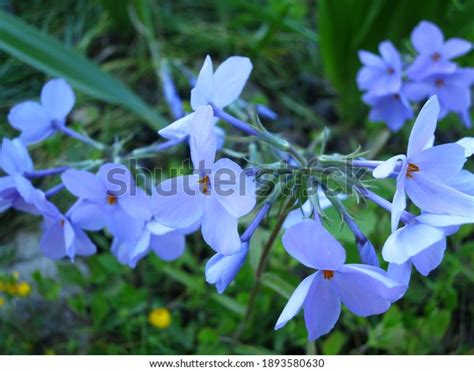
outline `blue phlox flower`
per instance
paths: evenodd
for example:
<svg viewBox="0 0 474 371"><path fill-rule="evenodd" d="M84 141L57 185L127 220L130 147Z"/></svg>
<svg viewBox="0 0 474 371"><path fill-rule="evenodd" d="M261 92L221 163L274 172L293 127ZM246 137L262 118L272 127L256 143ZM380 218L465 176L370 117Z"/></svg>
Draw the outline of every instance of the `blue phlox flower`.
<svg viewBox="0 0 474 371"><path fill-rule="evenodd" d="M195 86L191 91L191 107L195 112L199 107L211 104L219 108L227 106L234 102L240 95L253 67L249 59L245 57L236 56L230 57L223 62L214 73L211 58L207 56L198 76ZM160 135L171 140L178 140L193 134L191 129L199 125L200 120L195 118L195 113L194 111L164 128L159 131ZM217 122L217 118L212 118L213 125Z"/></svg>
<svg viewBox="0 0 474 371"><path fill-rule="evenodd" d="M8 120L13 127L21 131L20 139L27 144L31 144L39 142L49 137L55 132L57 127L65 125L66 118L74 106L75 100L75 96L73 91L69 84L63 79L55 79L47 82L43 87L41 93L41 102L27 101L15 105L10 111L8 115Z"/></svg>
<svg viewBox="0 0 474 371"><path fill-rule="evenodd" d="M433 23L427 21L423 21L412 31L411 40L415 49L419 54L411 65L407 70L407 76L413 80L419 80L431 75L441 73L451 73L455 71L457 67L455 63L450 60L452 59L461 56L469 52L472 48L472 42L458 38L452 38L444 41L444 37L440 29Z"/></svg>
<svg viewBox="0 0 474 371"><path fill-rule="evenodd" d="M112 252L122 264L126 264L132 268L136 266L137 262L152 251L161 259L165 261L170 261L178 259L185 252L185 235L191 233L197 228L195 227L179 230L167 227L151 219L149 222L143 224L142 228L137 234L135 238L126 240L115 237L112 244Z"/></svg>
<svg viewBox="0 0 474 371"><path fill-rule="evenodd" d="M163 181L157 188L157 196L160 207L155 216L157 221L164 225L174 228L185 228L197 222L201 222L201 231L205 241L217 252L228 255L240 250L240 240L237 228L239 218L250 212L255 205L256 201L255 191L256 187L254 180L246 175L240 166L231 160L223 158L215 162L216 140L213 129L213 112L211 106L204 106L197 109L196 116L199 120L199 129L190 137L191 159L195 170L192 175L181 176Z"/></svg>
<svg viewBox="0 0 474 371"><path fill-rule="evenodd" d="M373 170L373 177L382 178L389 176L397 167L398 171L396 190L393 201L392 218L392 232L397 229L401 213L406 207L406 193L415 205L425 212L465 216L471 216L474 209L474 197L450 186L449 182L458 178L466 160L464 147L456 143L433 146L434 137L439 109L438 99L433 95L423 107L415 122L409 138L407 155L398 155L389 159Z"/></svg>
<svg viewBox="0 0 474 371"><path fill-rule="evenodd" d="M35 215L41 215L39 208L42 204L42 198L44 198L44 194L33 186L28 179L19 174L16 174L7 176L0 177L0 213L11 208Z"/></svg>
<svg viewBox="0 0 474 371"><path fill-rule="evenodd" d="M71 222L69 215L64 215L58 210L56 206L47 200L44 193L40 190L33 187L27 179L18 174L11 176L15 184L16 197L12 202L12 206L20 210L44 217L44 232L40 242L41 249L45 256L54 259L59 259L68 256L72 261L76 255L91 255L95 253L96 248L89 238L82 230L83 226L79 223Z"/></svg>
<svg viewBox="0 0 474 371"><path fill-rule="evenodd" d="M89 256L95 254L97 250L95 245L86 234L78 223L72 222L68 215L63 215L52 203L48 202L41 210L44 218L44 232L40 242L41 249L44 255L52 259L60 259L67 256L73 261L76 255L85 256Z"/></svg>
<svg viewBox="0 0 474 371"><path fill-rule="evenodd" d="M371 92L366 93L362 98L365 103L370 106L371 109L369 113L369 120L373 122L385 122L391 131L398 131L406 121L413 118L413 111L404 93L401 91L399 92L382 95L375 94Z"/></svg>
<svg viewBox="0 0 474 371"><path fill-rule="evenodd" d="M23 177L24 174L33 170L33 163L23 142L19 139L15 139L11 140L7 138L3 138L0 150L0 167L7 175L0 178L0 213L12 207L19 210L31 213L37 214L36 207L31 203L25 201L25 195L29 189L33 187L27 179Z"/></svg>
<svg viewBox="0 0 474 371"><path fill-rule="evenodd" d="M383 313L406 291L406 287L386 277L386 273L382 269L372 266L356 264L344 264L346 256L345 251L341 244L323 227L319 221L308 219L287 229L282 238L284 247L291 256L310 268L319 270L302 281L292 295L276 323L275 330L280 329L303 308L306 326L310 340L314 340L331 331L340 316L342 302L352 313L361 316L366 316Z"/></svg>
<svg viewBox="0 0 474 371"><path fill-rule="evenodd" d="M129 170L124 165L109 163L101 165L96 175L87 171L70 169L64 172L61 178L67 189L81 201L72 209L71 214L72 220L85 222L88 230L100 230L106 226L113 235L122 240L128 240L135 236L134 231L139 230L144 222L151 217L149 204L150 200L142 189L136 186Z"/></svg>
<svg viewBox="0 0 474 371"><path fill-rule="evenodd" d="M357 82L359 89L366 90L375 95L388 95L398 93L402 85L402 63L399 53L390 41L385 41L379 44L379 51L382 57L366 51L359 51L359 59L364 65L359 71L357 75Z"/></svg>
<svg viewBox="0 0 474 371"><path fill-rule="evenodd" d="M471 122L469 112L471 105L471 87L474 83L474 68L461 68L450 74L434 74L420 80L406 83L403 90L408 98L418 102L433 95L438 96L440 107L440 112L439 119L443 118L448 112L456 112L464 122L466 127L471 127Z"/></svg>

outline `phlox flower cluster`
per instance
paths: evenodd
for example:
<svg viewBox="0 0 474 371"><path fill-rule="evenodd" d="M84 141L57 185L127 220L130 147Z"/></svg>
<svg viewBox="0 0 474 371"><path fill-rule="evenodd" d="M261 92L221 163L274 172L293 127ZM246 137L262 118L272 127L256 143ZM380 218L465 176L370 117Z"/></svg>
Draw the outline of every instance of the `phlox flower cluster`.
<svg viewBox="0 0 474 371"><path fill-rule="evenodd" d="M359 59L363 65L357 75L357 84L360 90L365 92L362 99L370 107L369 120L376 122L384 122L391 131L398 131L406 121L413 118L413 110L412 103L421 103L433 95L437 95L440 105L440 120L451 112L458 115L466 127L471 127L471 120L469 111L471 106L471 88L474 83L474 69L469 67L463 69L452 60L468 53L472 50L472 43L466 40L455 38L445 40L442 32L434 23L423 21L416 26L411 35L411 43L417 54L413 57L409 56L401 56L399 52L390 41L380 42L379 49L380 56L364 50L359 52Z"/></svg>
<svg viewBox="0 0 474 371"><path fill-rule="evenodd" d="M446 238L457 231L460 225L474 222L474 175L463 167L474 151L474 138L465 138L455 143L435 145L435 130L439 116L445 112L437 95L428 99L413 125L406 154L396 155L385 161L371 161L349 156L349 166L371 169L374 178L395 179L396 189L392 203L368 189L362 179L350 178L354 192L391 213L392 232L379 253L343 204L352 195L349 191L334 195L321 176L327 169L324 160L334 166L347 166L338 155L324 154L318 163L309 161L312 154L299 150L261 126L248 124L222 110L236 103L253 68L249 58L233 56L227 59L214 72L211 57L207 56L191 91L191 113L182 113L174 87L168 96L175 121L158 132L169 141L137 150L134 154L149 151L153 155L173 145L188 144L193 173L158 181L149 191L138 187L123 157L117 156L117 162L102 160L81 167L66 165L48 169L35 169L27 147L60 132L103 151L107 146L69 128L66 120L75 103L74 93L66 81L57 78L46 83L41 93L41 103L30 101L13 106L8 117L10 124L21 132L18 139L3 139L0 151L0 165L5 174L0 180L0 212L11 208L42 217L43 230L39 245L45 256L54 259L69 258L72 262L79 256L88 256L98 252L88 233L103 231L111 238L111 252L120 262L134 268L151 250L164 261L176 260L184 253L187 235L200 231L203 239L214 252L205 267L205 279L221 293L230 285L246 261L255 231L270 217L278 216L277 226L283 230L282 243L289 256L301 263L309 272L295 290L276 322L275 329L280 329L303 308L309 339L314 340L332 331L344 306L354 314L364 317L383 313L407 291L413 266L421 275L427 275L441 263L447 246ZM238 163L224 156L222 136L216 125L220 119L245 134L274 147L275 163L244 168ZM359 82L378 96L401 93L401 65L398 54L390 44L381 45L384 60L367 53L360 53L367 66ZM328 230L324 209L335 207L352 233L359 252L360 262L346 262L346 249ZM443 65L439 66L422 52L410 68L414 81L423 81L436 73L447 77L460 71L449 59L458 54L444 50L441 38ZM64 212L51 201L52 195L66 191L75 197L74 203ZM295 191L289 196L279 192L280 186L291 184L296 177L305 177L306 193ZM59 184L46 192L34 186L35 180L46 176L60 176ZM263 173L273 174L272 191L265 194ZM253 219L242 232L239 228L239 221L255 209ZM374 66L390 62L393 73L374 72ZM413 39L419 40L430 26L422 22ZM419 211L416 215L407 211L407 197ZM447 41L450 47L465 50L464 43ZM286 208L273 207L283 200ZM380 258L389 265L384 271ZM280 171L287 176L281 179L276 176Z"/></svg>

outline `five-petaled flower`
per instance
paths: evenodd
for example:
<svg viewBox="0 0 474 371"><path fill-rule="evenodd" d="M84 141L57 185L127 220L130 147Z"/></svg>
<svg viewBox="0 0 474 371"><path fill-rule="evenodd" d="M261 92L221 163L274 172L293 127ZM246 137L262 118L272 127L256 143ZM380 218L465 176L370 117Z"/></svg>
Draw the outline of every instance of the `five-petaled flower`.
<svg viewBox="0 0 474 371"><path fill-rule="evenodd" d="M431 75L436 74L450 73L455 72L457 65L450 60L468 53L472 49L472 45L469 41L458 38L452 38L444 41L444 37L440 29L433 23L426 21L422 21L413 31L411 35L411 40L415 49L419 54L415 60L407 70L408 77L413 80L419 80Z"/></svg>
<svg viewBox="0 0 474 371"><path fill-rule="evenodd" d="M231 254L239 250L241 245L237 227L239 218L250 212L256 203L254 180L247 176L239 165L229 159L223 158L214 163L216 151L216 139L213 129L213 112L211 106L203 106L198 108L195 114L196 119L199 124L190 139L191 157L195 170L192 175L182 176L166 180L159 185L157 189L158 202L161 206L155 216L157 221L164 225L174 228L185 228L197 222L201 221L201 232L206 242L216 251L225 255Z"/></svg>
<svg viewBox="0 0 474 371"><path fill-rule="evenodd" d="M409 138L407 155L398 155L389 159L374 169L373 174L375 178L384 178L390 175L394 170L398 169L396 190L393 201L392 218L392 232L397 229L401 213L406 207L406 192L410 198L421 210L425 212L463 216L472 216L474 208L474 197L463 192L450 184L450 182L457 182L470 175L461 170L466 161L465 150L461 145L454 143L433 146L434 137L439 111L438 97L432 96L422 109L415 122Z"/></svg>
<svg viewBox="0 0 474 371"><path fill-rule="evenodd" d="M75 100L75 96L73 91L69 84L63 79L55 79L47 82L43 87L41 93L41 103L33 101L26 101L13 106L8 115L8 120L13 127L21 131L20 139L27 144L31 144L39 142L51 136L59 128L65 125L66 118L74 106Z"/></svg>
<svg viewBox="0 0 474 371"><path fill-rule="evenodd" d="M356 264L345 264L346 255L343 247L322 225L319 220L307 219L287 229L282 239L284 247L291 256L310 268L319 270L303 280L292 295L276 323L275 329L280 329L303 308L306 325L310 340L314 340L327 333L332 329L340 316L341 308L341 301L352 312L360 316L366 316L383 313L405 292L406 287L386 277L386 273L382 269L372 266Z"/></svg>
<svg viewBox="0 0 474 371"><path fill-rule="evenodd" d="M206 106L211 104L218 108L222 108L231 104L239 97L252 69L252 64L248 58L237 56L230 57L223 62L214 73L211 58L207 56L199 73L195 86L191 91L191 106L194 111L197 111L199 107ZM164 128L159 131L160 135L171 140L180 140L187 136L193 135L193 128L200 125L200 118L196 116L196 112L192 112ZM220 131L215 131L216 136L222 135ZM213 126L218 119L212 118Z"/></svg>

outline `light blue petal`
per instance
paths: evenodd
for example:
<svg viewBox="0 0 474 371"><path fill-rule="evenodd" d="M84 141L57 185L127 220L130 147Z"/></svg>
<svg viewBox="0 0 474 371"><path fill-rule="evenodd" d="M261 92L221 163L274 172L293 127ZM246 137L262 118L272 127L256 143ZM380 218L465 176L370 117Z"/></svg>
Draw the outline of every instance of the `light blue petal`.
<svg viewBox="0 0 474 371"><path fill-rule="evenodd" d="M197 110L198 107L203 106L209 104L211 99L214 87L214 81L212 61L209 55L206 58L197 78L195 87L191 91L191 96L190 103L193 110Z"/></svg>
<svg viewBox="0 0 474 371"><path fill-rule="evenodd" d="M205 209L203 214L201 231L204 239L209 246L217 252L226 255L230 255L240 250L241 246L240 239L238 232L238 218L230 215L217 199L212 196L206 196L205 205Z"/></svg>
<svg viewBox="0 0 474 371"><path fill-rule="evenodd" d="M118 204L130 215L138 219L142 219L143 221L147 221L152 217L151 200L142 189L137 186L132 194L123 196L117 199Z"/></svg>
<svg viewBox="0 0 474 371"><path fill-rule="evenodd" d="M342 302L346 305L349 310L355 314L361 316L367 316L382 313L389 309L391 303L399 298L406 288L398 283L387 278L373 269L365 269L359 265L346 265L333 275L334 285Z"/></svg>
<svg viewBox="0 0 474 371"><path fill-rule="evenodd" d="M440 109L438 99L436 96L432 96L423 106L415 122L410 135L408 145L407 156L410 160L412 156L417 154L426 148L427 144L431 142L433 138L437 123L437 121Z"/></svg>
<svg viewBox="0 0 474 371"><path fill-rule="evenodd" d="M107 193L119 197L130 194L134 194L136 187L135 182L133 176L130 171L126 166L122 164L112 163L106 163L101 165L97 173L97 177L101 180L106 189Z"/></svg>
<svg viewBox="0 0 474 371"><path fill-rule="evenodd" d="M448 180L447 185L461 192L469 195L474 196L474 174L467 170L462 169L454 178Z"/></svg>
<svg viewBox="0 0 474 371"><path fill-rule="evenodd" d="M382 251L382 255L385 261L392 263L401 264L430 246L444 238L445 233L442 228L438 228L423 224L416 223L401 228L392 233L384 244Z"/></svg>
<svg viewBox="0 0 474 371"><path fill-rule="evenodd" d="M166 226L174 228L186 228L200 220L204 211L205 196L199 191L199 177L196 175L184 176L169 179L161 183L157 188L157 192L154 197L158 206L155 217L158 222Z"/></svg>
<svg viewBox="0 0 474 371"><path fill-rule="evenodd" d="M106 199L106 189L102 181L98 176L87 171L81 170L69 169L62 174L61 177L63 183L70 192L77 197L93 201L100 200L102 201Z"/></svg>
<svg viewBox="0 0 474 371"><path fill-rule="evenodd" d="M231 255L216 254L207 262L205 270L206 280L210 284L215 285L219 294L223 293L227 287L233 280L244 264L248 251L248 246L244 243L241 250Z"/></svg>
<svg viewBox="0 0 474 371"><path fill-rule="evenodd" d="M288 253L303 264L311 268L327 270L336 270L344 264L346 256L345 250L339 242L317 221L311 219L307 219L286 230L282 238L283 245Z"/></svg>
<svg viewBox="0 0 474 371"><path fill-rule="evenodd" d="M45 108L36 102L27 101L13 106L8 115L8 120L13 127L21 131L20 139L26 144L32 144L37 143L45 139L54 133L54 130L51 124L51 118Z"/></svg>
<svg viewBox="0 0 474 371"><path fill-rule="evenodd" d="M303 306L304 303L311 287L316 278L321 273L317 272L304 279L298 286L293 293L278 319L275 326L275 331L281 328L298 313Z"/></svg>
<svg viewBox="0 0 474 371"><path fill-rule="evenodd" d="M196 113L193 112L175 121L158 132L161 136L167 139L172 140L183 140L186 136L190 135L192 124Z"/></svg>
<svg viewBox="0 0 474 371"><path fill-rule="evenodd" d="M447 214L472 217L474 208L474 196L465 194L426 175L418 174L412 179L408 179L405 185L407 194L414 203L423 211L432 213Z"/></svg>
<svg viewBox="0 0 474 371"><path fill-rule="evenodd" d="M459 174L466 161L465 153L463 147L455 143L450 143L436 146L423 150L410 158L410 163L414 164L419 167L419 172L412 173L413 178L416 178L420 174L427 174L434 179L445 183Z"/></svg>
<svg viewBox="0 0 474 371"><path fill-rule="evenodd" d="M447 214L441 214L423 213L415 218L418 222L436 227L448 227L474 223L474 216L471 217L455 216Z"/></svg>
<svg viewBox="0 0 474 371"><path fill-rule="evenodd" d="M387 277L407 287L409 286L411 276L412 264L411 259L406 262L401 264L390 263L388 267L387 273Z"/></svg>
<svg viewBox="0 0 474 371"><path fill-rule="evenodd" d="M97 204L88 201L78 200L70 209L67 214L68 217L74 225L82 229L93 231L97 231L103 229L106 224L106 217L104 208Z"/></svg>
<svg viewBox="0 0 474 371"><path fill-rule="evenodd" d="M446 238L443 239L424 250L411 258L412 263L420 274L427 276L429 273L440 265L443 259L446 247Z"/></svg>
<svg viewBox="0 0 474 371"><path fill-rule="evenodd" d="M374 169L372 173L373 177L379 179L388 177L394 171L396 167L399 163L399 160L403 160L406 158L405 155L396 155L383 162Z"/></svg>
<svg viewBox="0 0 474 371"><path fill-rule="evenodd" d="M95 245L89 238L86 233L79 228L73 227L74 231L75 239L74 237L73 247L76 255L85 256L89 256L93 255L98 251Z"/></svg>
<svg viewBox="0 0 474 371"><path fill-rule="evenodd" d="M213 88L211 100L212 103L219 108L222 108L234 102L238 98L242 91L253 67L249 58L237 56L232 56L225 60L216 70L214 74Z"/></svg>
<svg viewBox="0 0 474 371"><path fill-rule="evenodd" d="M50 117L56 120L64 120L73 108L75 101L75 95L70 85L63 79L55 79L47 82L43 87L41 93L41 103L49 113Z"/></svg>
<svg viewBox="0 0 474 371"><path fill-rule="evenodd" d="M359 254L361 258L362 263L365 264L374 266L379 267L379 261L375 250L372 244L369 240L367 240L362 244L358 244Z"/></svg>
<svg viewBox="0 0 474 371"><path fill-rule="evenodd" d="M458 57L463 55L469 52L472 48L472 43L466 40L458 38L452 38L447 40L441 48L441 53L444 58L449 59Z"/></svg>
<svg viewBox="0 0 474 371"><path fill-rule="evenodd" d="M308 331L308 337L311 342L330 332L335 325L340 315L341 309L341 301L331 284L332 282L323 278L321 273L319 271L313 282L304 302L304 315L306 327Z"/></svg>
<svg viewBox="0 0 474 371"><path fill-rule="evenodd" d="M308 199L304 204L288 213L288 214L284 222L282 227L283 229L287 229L294 225L299 223L307 218L309 218L312 212L312 208L311 201Z"/></svg>
<svg viewBox="0 0 474 371"><path fill-rule="evenodd" d="M179 231L173 231L160 235L152 235L150 245L153 250L157 256L161 259L165 261L170 261L178 259L184 253L185 249L185 238L184 234Z"/></svg>
<svg viewBox="0 0 474 371"><path fill-rule="evenodd" d="M431 22L427 21L421 21L413 30L411 36L411 40L414 47L419 53L429 54L437 50L440 50L443 44L444 38L442 33L438 26Z"/></svg>
<svg viewBox="0 0 474 371"><path fill-rule="evenodd" d="M474 137L466 137L457 141L456 143L460 145L464 148L465 152L465 156L468 157L472 156L474 153Z"/></svg>
<svg viewBox="0 0 474 371"><path fill-rule="evenodd" d="M17 139L11 140L7 138L3 138L0 155L0 167L8 174L12 175L16 173L21 174L28 172L33 170L33 163L27 149L21 140Z"/></svg>
<svg viewBox="0 0 474 371"><path fill-rule="evenodd" d="M65 232L63 227L61 224L61 220L57 220L57 221L47 226L40 241L40 247L42 251L45 256L55 260L63 258L66 254L66 247ZM66 225L66 223L63 224Z"/></svg>
<svg viewBox="0 0 474 371"><path fill-rule="evenodd" d="M194 168L200 170L200 173L208 173L213 165L215 157L217 144L214 126L215 121L213 117L213 111L211 106L207 105L205 106L201 106L197 108L190 127L190 144L191 157ZM201 171L201 169L206 171Z"/></svg>
<svg viewBox="0 0 474 371"><path fill-rule="evenodd" d="M212 196L216 197L229 214L235 217L239 218L249 213L255 207L256 201L256 184L253 178L247 176L240 166L226 157L217 161L213 167L211 177L212 191L211 189Z"/></svg>
<svg viewBox="0 0 474 371"><path fill-rule="evenodd" d="M391 228L392 232L397 229L400 221L401 216L406 207L406 195L405 191L406 177L406 173L408 164L405 160L401 167L400 172L396 180L396 189L392 203L391 218Z"/></svg>

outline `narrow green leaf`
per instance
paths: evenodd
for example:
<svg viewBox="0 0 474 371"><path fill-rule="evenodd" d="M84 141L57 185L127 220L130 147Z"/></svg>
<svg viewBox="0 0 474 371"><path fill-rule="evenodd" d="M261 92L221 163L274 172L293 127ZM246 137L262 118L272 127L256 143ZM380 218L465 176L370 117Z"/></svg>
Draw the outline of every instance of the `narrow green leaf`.
<svg viewBox="0 0 474 371"><path fill-rule="evenodd" d="M0 11L0 49L41 71L47 74L64 78L76 88L86 94L105 102L119 105L126 108L148 123L154 129L161 128L166 121L162 117L129 89L119 80L104 72L97 64L62 44L52 37L29 25L16 17Z"/></svg>

